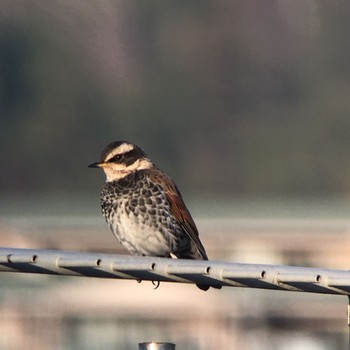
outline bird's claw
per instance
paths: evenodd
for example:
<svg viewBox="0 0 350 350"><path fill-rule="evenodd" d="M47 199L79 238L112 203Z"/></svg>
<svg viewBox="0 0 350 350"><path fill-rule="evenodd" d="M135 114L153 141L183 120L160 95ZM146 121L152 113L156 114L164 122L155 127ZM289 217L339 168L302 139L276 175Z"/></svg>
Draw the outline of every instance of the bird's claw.
<svg viewBox="0 0 350 350"><path fill-rule="evenodd" d="M152 281L152 284L156 287L153 289L158 289L158 288L160 285L160 281Z"/></svg>

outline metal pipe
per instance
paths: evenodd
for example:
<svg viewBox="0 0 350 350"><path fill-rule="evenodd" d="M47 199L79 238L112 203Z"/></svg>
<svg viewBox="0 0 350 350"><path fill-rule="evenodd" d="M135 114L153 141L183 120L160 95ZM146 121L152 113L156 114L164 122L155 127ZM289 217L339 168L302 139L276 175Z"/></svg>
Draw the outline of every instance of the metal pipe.
<svg viewBox="0 0 350 350"><path fill-rule="evenodd" d="M10 248L0 247L0 272L12 272L80 276L105 278L185 283L233 287L244 287L266 289L273 289L326 294L343 295L350 295L350 271L344 270L325 269L304 267L295 267L279 265L248 264L213 261L188 260L147 257L80 252L74 251L46 250Z"/></svg>
<svg viewBox="0 0 350 350"><path fill-rule="evenodd" d="M175 344L167 342L145 342L143 343L139 343L138 349L141 350L175 350Z"/></svg>

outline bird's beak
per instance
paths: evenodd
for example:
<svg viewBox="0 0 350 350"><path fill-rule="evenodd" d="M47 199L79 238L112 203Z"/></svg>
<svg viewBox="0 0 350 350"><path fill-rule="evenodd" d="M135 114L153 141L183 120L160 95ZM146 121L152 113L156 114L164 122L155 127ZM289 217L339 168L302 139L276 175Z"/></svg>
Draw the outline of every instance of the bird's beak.
<svg viewBox="0 0 350 350"><path fill-rule="evenodd" d="M107 164L108 163L100 162L95 162L88 165L89 168L102 168L106 166Z"/></svg>

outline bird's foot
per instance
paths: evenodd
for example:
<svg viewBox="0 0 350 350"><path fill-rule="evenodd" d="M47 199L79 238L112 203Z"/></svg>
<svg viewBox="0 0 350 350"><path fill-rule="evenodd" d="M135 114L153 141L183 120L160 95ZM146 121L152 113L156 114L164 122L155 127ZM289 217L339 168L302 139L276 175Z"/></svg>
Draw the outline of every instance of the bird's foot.
<svg viewBox="0 0 350 350"><path fill-rule="evenodd" d="M153 289L158 289L158 288L160 285L160 281L152 281L152 284L156 287Z"/></svg>

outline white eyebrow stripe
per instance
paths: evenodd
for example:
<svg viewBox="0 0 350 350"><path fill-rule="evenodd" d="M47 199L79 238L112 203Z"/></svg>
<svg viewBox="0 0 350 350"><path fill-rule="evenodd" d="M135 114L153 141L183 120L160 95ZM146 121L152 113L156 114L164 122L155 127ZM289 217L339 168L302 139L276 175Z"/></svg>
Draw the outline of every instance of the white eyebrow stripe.
<svg viewBox="0 0 350 350"><path fill-rule="evenodd" d="M112 158L117 155L119 154L123 154L128 152L134 149L134 147L132 144L124 143L122 144L111 152L110 152L104 161L107 162Z"/></svg>

